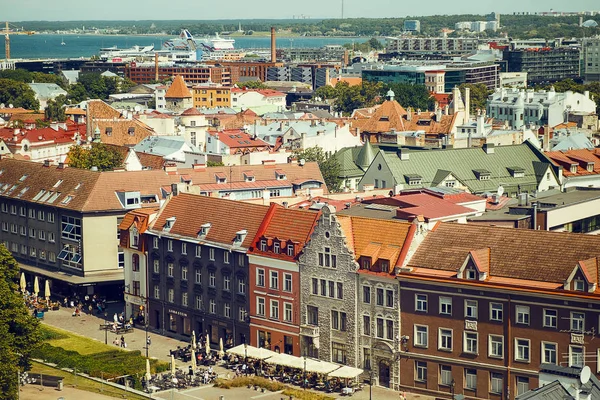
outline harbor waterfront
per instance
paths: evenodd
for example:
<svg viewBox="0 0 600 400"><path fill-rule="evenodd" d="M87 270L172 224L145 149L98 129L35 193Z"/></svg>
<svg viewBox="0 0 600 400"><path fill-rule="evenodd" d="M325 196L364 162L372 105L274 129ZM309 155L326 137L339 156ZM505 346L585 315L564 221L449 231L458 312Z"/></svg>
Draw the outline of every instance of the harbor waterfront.
<svg viewBox="0 0 600 400"><path fill-rule="evenodd" d="M155 45L156 50L160 48L163 42L177 35L162 36L130 35L68 35L46 34L35 34L33 35L11 35L11 54L13 59L64 58L71 58L90 57L99 54L100 48L115 46L119 48L128 48L136 45L141 46ZM328 37L292 37L288 38L282 37L277 42L278 47L318 48L327 45L342 45L348 43L365 41L369 39L363 38L341 37L334 38ZM235 36L235 49L266 48L270 47L270 37L246 36L239 37ZM0 44L0 54L4 54L4 40Z"/></svg>

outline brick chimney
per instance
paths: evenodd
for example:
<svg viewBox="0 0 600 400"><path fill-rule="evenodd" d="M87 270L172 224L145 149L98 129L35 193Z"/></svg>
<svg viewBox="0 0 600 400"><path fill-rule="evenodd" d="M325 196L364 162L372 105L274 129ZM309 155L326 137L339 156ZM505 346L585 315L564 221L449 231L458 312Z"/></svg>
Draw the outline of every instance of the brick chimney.
<svg viewBox="0 0 600 400"><path fill-rule="evenodd" d="M276 40L275 27L271 27L271 62L275 63L276 61Z"/></svg>

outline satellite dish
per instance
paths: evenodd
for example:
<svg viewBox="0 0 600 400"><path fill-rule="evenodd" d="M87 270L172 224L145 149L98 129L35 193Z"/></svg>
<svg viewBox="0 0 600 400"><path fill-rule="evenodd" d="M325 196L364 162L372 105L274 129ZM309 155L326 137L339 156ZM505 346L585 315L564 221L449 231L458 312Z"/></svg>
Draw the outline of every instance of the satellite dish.
<svg viewBox="0 0 600 400"><path fill-rule="evenodd" d="M591 375L591 370L589 366L584 366L580 374L580 381L582 385L586 384L590 379Z"/></svg>
<svg viewBox="0 0 600 400"><path fill-rule="evenodd" d="M501 185L498 187L497 194L500 198L504 193L504 189L502 185Z"/></svg>
<svg viewBox="0 0 600 400"><path fill-rule="evenodd" d="M12 109L13 107L14 109L14 105L13 104L9 104L9 106L8 107Z"/></svg>

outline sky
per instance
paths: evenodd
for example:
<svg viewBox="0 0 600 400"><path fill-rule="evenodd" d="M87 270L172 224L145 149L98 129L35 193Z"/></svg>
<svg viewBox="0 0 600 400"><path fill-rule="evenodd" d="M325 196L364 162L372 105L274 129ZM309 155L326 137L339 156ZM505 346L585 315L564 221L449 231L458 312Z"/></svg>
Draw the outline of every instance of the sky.
<svg viewBox="0 0 600 400"><path fill-rule="evenodd" d="M0 0L0 7L2 11L2 20L15 21L49 20L54 21L77 20L164 20L191 19L198 20L221 19L251 19L255 18L278 19L287 19L302 15L314 18L337 18L341 17L342 0L277 0L228 0L221 2L213 2L205 0L101 0ZM486 14L493 11L503 14L512 13L516 11L530 12L555 10L556 11L577 11L600 10L600 2L596 0L575 0L568 2L561 0L504 0L500 1L446 0L429 0L419 7L411 10L410 2L403 0L344 0L344 18L371 17L399 17L442 14Z"/></svg>

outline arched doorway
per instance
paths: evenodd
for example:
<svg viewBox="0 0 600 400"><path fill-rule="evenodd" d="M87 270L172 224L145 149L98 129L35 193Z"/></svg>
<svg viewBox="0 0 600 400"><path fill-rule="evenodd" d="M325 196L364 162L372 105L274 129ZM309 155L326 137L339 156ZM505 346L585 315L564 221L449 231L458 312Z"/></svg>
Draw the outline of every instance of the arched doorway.
<svg viewBox="0 0 600 400"><path fill-rule="evenodd" d="M379 385L383 387L390 387L390 368L389 363L383 360L381 360L378 365L379 377Z"/></svg>

